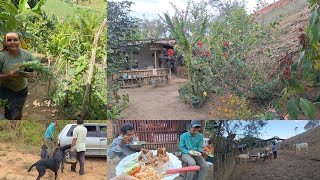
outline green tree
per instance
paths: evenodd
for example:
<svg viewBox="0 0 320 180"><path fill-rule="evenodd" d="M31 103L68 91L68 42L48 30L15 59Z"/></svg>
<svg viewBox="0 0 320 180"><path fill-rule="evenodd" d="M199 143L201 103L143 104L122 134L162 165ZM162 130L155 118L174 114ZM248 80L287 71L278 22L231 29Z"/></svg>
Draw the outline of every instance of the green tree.
<svg viewBox="0 0 320 180"><path fill-rule="evenodd" d="M108 77L114 72L121 70L130 68L130 62L128 56L129 52L135 49L134 46L134 42L129 46L128 40L133 40L138 39L138 18L135 18L130 15L132 2L129 1L117 2L108 1L107 4L108 24L107 22L108 30L107 48L108 56L107 60L108 66ZM130 50L130 47L133 47L133 49Z"/></svg>

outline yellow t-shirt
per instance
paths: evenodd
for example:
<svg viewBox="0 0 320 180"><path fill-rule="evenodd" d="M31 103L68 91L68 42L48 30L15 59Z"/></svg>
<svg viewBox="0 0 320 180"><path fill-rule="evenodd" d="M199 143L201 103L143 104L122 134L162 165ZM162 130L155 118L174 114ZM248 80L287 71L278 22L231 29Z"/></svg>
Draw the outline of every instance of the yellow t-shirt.
<svg viewBox="0 0 320 180"><path fill-rule="evenodd" d="M24 62L29 61L33 61L34 59L32 55L27 51L23 49L20 49L20 53L16 56L14 56L10 55L7 51L1 51L0 54L0 73L9 73L12 69L16 71L20 69L15 68ZM28 83L27 78L23 77L16 77L8 79L1 81L0 80L0 85L6 87L11 90L15 92L18 92L22 90L27 87Z"/></svg>

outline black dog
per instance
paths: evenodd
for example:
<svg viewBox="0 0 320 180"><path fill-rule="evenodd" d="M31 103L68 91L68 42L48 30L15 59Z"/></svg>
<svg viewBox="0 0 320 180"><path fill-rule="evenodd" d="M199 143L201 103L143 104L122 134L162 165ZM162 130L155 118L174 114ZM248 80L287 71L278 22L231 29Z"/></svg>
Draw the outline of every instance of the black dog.
<svg viewBox="0 0 320 180"><path fill-rule="evenodd" d="M47 150L48 149L46 145L44 145L40 148L42 149L41 152L41 159L49 159L49 154Z"/></svg>
<svg viewBox="0 0 320 180"><path fill-rule="evenodd" d="M57 179L57 174L60 167L60 165L63 160L64 155L64 151L71 148L71 145L67 145L62 147L54 154L53 159L42 159L33 164L28 170L27 172L30 172L33 167L36 166L36 168L39 174L36 180L40 180L41 177L46 173L46 169L48 169L52 170L55 174L55 180Z"/></svg>

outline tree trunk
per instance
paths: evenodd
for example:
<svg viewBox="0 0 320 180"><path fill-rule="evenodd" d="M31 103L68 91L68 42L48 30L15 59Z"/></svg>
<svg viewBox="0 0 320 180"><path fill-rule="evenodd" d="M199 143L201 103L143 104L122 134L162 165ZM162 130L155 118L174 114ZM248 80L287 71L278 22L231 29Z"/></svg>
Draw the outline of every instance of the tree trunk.
<svg viewBox="0 0 320 180"><path fill-rule="evenodd" d="M81 118L83 118L84 119L86 115L86 105L88 97L90 93L90 89L92 81L94 70L95 60L97 45L100 35L102 32L107 23L107 18L105 18L100 27L97 33L96 33L94 38L92 52L90 62L88 81L87 81L85 93L83 98L82 107L82 111Z"/></svg>

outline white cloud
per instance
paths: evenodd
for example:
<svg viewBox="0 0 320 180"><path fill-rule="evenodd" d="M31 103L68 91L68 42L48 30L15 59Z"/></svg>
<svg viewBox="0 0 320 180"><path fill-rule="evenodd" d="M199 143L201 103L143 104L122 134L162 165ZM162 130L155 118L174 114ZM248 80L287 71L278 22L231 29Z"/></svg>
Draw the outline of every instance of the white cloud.
<svg viewBox="0 0 320 180"><path fill-rule="evenodd" d="M142 18L144 14L146 17L150 19L159 18L158 14L163 15L163 13L167 12L171 15L173 15L174 11L173 6L169 3L171 2L176 5L179 10L183 10L186 8L188 0L130 0L135 3L131 8L133 12L132 13L135 17ZM246 8L249 13L253 11L256 6L256 0L247 0L247 4ZM120 2L125 0L112 0L118 2ZM269 2L273 2L278 0L268 0ZM196 2L201 2L201 0L193 0Z"/></svg>

